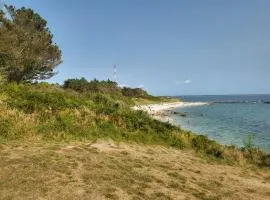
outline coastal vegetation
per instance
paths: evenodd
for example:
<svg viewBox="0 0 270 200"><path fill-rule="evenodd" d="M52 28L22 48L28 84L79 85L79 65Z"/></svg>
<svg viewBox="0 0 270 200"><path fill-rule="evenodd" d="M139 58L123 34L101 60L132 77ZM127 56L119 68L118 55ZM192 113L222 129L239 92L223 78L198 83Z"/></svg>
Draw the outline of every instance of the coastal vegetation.
<svg viewBox="0 0 270 200"><path fill-rule="evenodd" d="M7 6L6 4L5 9L0 9L0 73L5 76L8 81L14 81L18 83L25 82L30 82L34 80L43 80L51 77L56 73L52 71L61 63L61 51L57 45L53 43L53 36L47 26L47 21L44 19L37 13L30 9L23 8L17 9L13 6Z"/></svg>
<svg viewBox="0 0 270 200"><path fill-rule="evenodd" d="M201 171L207 172L199 167L200 164L215 170L211 164L216 165L219 169L233 165L226 173L231 172L235 169L241 171L239 167L248 166L258 171L257 175L264 178L267 183L270 177L265 175L265 170L270 167L270 155L259 150L248 143L245 147L224 146L201 135L197 135L173 125L153 119L147 112L133 110L132 105L171 102L177 100L167 97L155 97L140 88L122 88L115 82L109 80L105 81L94 80L90 81L84 78L66 80L62 85L36 81L49 78L55 74L54 69L61 61L61 52L58 46L52 43L52 35L47 27L46 21L30 9L5 6L8 18L4 12L0 10L0 130L0 199L38 198L73 199L80 195L84 199L90 196L94 198L102 195L108 199L120 199L122 193L126 193L136 199L169 199L173 198L161 190L155 192L156 188L171 189L176 197L180 191L201 199L217 199L230 192L218 189L222 181L210 182L205 182L199 178L209 178L209 174L200 176ZM177 161L182 159L189 164L181 166ZM220 179L224 179L221 173L217 171ZM162 172L160 178L155 171ZM216 191L220 191L219 195L212 195ZM225 185L232 184L229 179ZM146 167L152 170L148 174ZM192 181L197 182L197 189ZM263 196L270 195L263 192ZM194 165L194 169L189 168Z"/></svg>
<svg viewBox="0 0 270 200"><path fill-rule="evenodd" d="M241 149L232 146L228 147L219 144L214 141L210 140L205 136L197 135L170 124L158 121L152 118L148 113L141 111L135 111L130 108L136 104L137 98L133 98L122 95L121 88L117 87L116 83L108 81L86 81L89 85L94 84L89 90L77 91L76 84L67 86L67 80L63 86L45 83L28 84L6 83L2 83L0 91L0 104L1 108L0 115L1 119L0 128L1 132L0 137L0 142L5 143L12 141L57 141L62 142L95 140L101 138L108 138L118 141L125 141L156 145L163 145L169 147L174 147L179 149L190 148L211 157L228 162L247 162L255 164L259 166L269 166L269 155L250 145L246 145L246 147ZM155 99L158 103L158 97L154 98L150 97L151 100ZM164 97L160 99L164 102Z"/></svg>
<svg viewBox="0 0 270 200"><path fill-rule="evenodd" d="M82 199L103 197L107 199L128 199L132 198L143 199L174 199L180 195L201 199L220 199L224 195L229 198L244 199L245 195L263 199L269 195L267 191L269 182L269 155L249 145L241 149L233 146L229 147L221 145L203 136L197 135L170 124L155 120L147 112L131 110L131 106L135 105L137 98L124 97L121 93L114 94L97 92L79 92L69 89L65 89L59 85L45 83L29 84L18 84L14 82L2 84L0 88L0 155L1 159L0 166L0 199L17 199L21 197L29 197L61 199L73 199L78 196ZM257 184L252 190L246 183L251 181ZM229 186L234 184L233 180L239 181L238 186L233 188ZM256 183L264 181L262 185ZM125 185L128 181L130 186Z"/></svg>

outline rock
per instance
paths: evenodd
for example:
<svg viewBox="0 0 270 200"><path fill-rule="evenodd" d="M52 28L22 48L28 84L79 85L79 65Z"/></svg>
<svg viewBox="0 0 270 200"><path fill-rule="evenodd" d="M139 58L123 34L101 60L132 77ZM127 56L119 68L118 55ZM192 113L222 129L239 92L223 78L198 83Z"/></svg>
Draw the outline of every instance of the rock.
<svg viewBox="0 0 270 200"><path fill-rule="evenodd" d="M172 115L173 114L183 117L187 117L187 113L185 112L180 112L172 111Z"/></svg>

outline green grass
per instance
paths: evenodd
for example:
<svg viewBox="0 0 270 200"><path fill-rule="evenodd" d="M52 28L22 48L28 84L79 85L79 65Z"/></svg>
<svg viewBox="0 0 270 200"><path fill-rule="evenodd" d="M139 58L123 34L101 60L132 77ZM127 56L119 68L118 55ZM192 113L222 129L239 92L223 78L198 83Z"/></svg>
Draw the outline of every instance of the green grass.
<svg viewBox="0 0 270 200"><path fill-rule="evenodd" d="M149 103L172 102L174 99L163 97L155 97L149 96L149 99L136 99L124 96L118 93L82 93L71 90L65 90L56 85L44 84L26 85L11 83L12 84L1 85L0 94L0 143L7 143L13 141L44 141L48 142L55 141L61 142L93 140L100 138L110 138L116 141L125 141L156 145L163 145L169 147L174 147L180 149L187 148L191 148L209 157L233 163L236 162L243 163L247 162L262 166L270 166L269 155L265 154L259 150L254 148L248 148L238 149L234 147L226 147L208 139L207 137L198 135L198 136L167 123L160 122L150 117L146 112L140 111L134 111L130 107L139 103Z"/></svg>

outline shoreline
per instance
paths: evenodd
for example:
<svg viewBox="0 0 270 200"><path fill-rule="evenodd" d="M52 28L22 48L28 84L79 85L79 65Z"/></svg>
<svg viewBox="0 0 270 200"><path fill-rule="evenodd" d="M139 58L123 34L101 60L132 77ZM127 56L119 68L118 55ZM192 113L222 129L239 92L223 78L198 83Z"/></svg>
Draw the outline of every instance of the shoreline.
<svg viewBox="0 0 270 200"><path fill-rule="evenodd" d="M175 122L174 118L171 116L176 115L183 117L188 117L188 114L185 112L176 112L172 111L173 109L178 108L201 106L211 105L213 103L205 102L173 102L171 103L149 104L150 105L140 105L132 107L133 110L139 110L147 112L151 117L157 120L162 122L169 123L175 126L180 126L179 124ZM255 147L259 147L262 152L269 153L270 149L257 146ZM215 139L211 139L223 145L228 145L221 142ZM240 145L235 145L239 148L243 147ZM209 137L208 134L207 137ZM184 129L187 130L189 129Z"/></svg>
<svg viewBox="0 0 270 200"><path fill-rule="evenodd" d="M145 111L150 114L153 118L160 121L165 122L172 123L170 124L176 125L174 122L173 118L171 116L171 110L176 108L180 108L196 106L200 106L209 105L209 103L205 102L175 102L171 103L164 103L156 104L144 105L140 105L132 107L132 109L136 110L140 110Z"/></svg>

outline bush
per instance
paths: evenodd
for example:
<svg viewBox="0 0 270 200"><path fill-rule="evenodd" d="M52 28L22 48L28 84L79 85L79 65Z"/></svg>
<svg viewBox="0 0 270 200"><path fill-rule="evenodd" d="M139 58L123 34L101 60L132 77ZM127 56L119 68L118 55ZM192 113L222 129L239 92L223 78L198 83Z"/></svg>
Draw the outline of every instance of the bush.
<svg viewBox="0 0 270 200"><path fill-rule="evenodd" d="M82 79L68 79L64 81L63 88L68 89L72 89L79 92L85 92L89 90L89 85L88 81L84 78L80 78Z"/></svg>
<svg viewBox="0 0 270 200"><path fill-rule="evenodd" d="M3 118L1 116L0 121L0 136L3 137L4 137L4 138L9 136L12 129L13 124L9 119Z"/></svg>
<svg viewBox="0 0 270 200"><path fill-rule="evenodd" d="M254 143L254 137L251 133L249 135L248 133L247 139L246 137L243 141L243 144L245 149L250 149L254 147L255 146Z"/></svg>
<svg viewBox="0 0 270 200"><path fill-rule="evenodd" d="M132 88L124 87L121 92L123 92L121 93L125 96L137 98L146 98L151 96L145 91L140 88L134 88L134 89Z"/></svg>
<svg viewBox="0 0 270 200"><path fill-rule="evenodd" d="M223 157L223 151L222 146L218 144L214 141L211 140L207 137L203 135L195 135L192 140L192 144L193 148L194 148L198 151L202 151L210 155L212 155L219 158Z"/></svg>
<svg viewBox="0 0 270 200"><path fill-rule="evenodd" d="M35 120L27 115L16 110L10 110L6 108L1 107L0 114L0 139L10 140L23 139L28 139L35 135Z"/></svg>
<svg viewBox="0 0 270 200"><path fill-rule="evenodd" d="M6 78L2 75L0 73L0 86L1 86L7 83L7 82Z"/></svg>
<svg viewBox="0 0 270 200"><path fill-rule="evenodd" d="M69 79L65 81L64 80L63 88L66 89L71 89L80 92L90 92L95 93L99 92L104 93L120 93L120 89L117 85L117 83L109 80L105 81L99 81L95 79L92 81L88 82L85 78L80 78L82 79Z"/></svg>
<svg viewBox="0 0 270 200"><path fill-rule="evenodd" d="M35 86L19 85L13 83L6 86L5 92L9 94L8 105L12 108L17 108L27 113L40 112L44 112L45 110L49 110L53 111L60 110L64 108L77 108L82 106L86 106L91 104L91 102L84 99L71 94L67 93L63 91L55 90L54 89L42 90L40 85Z"/></svg>

